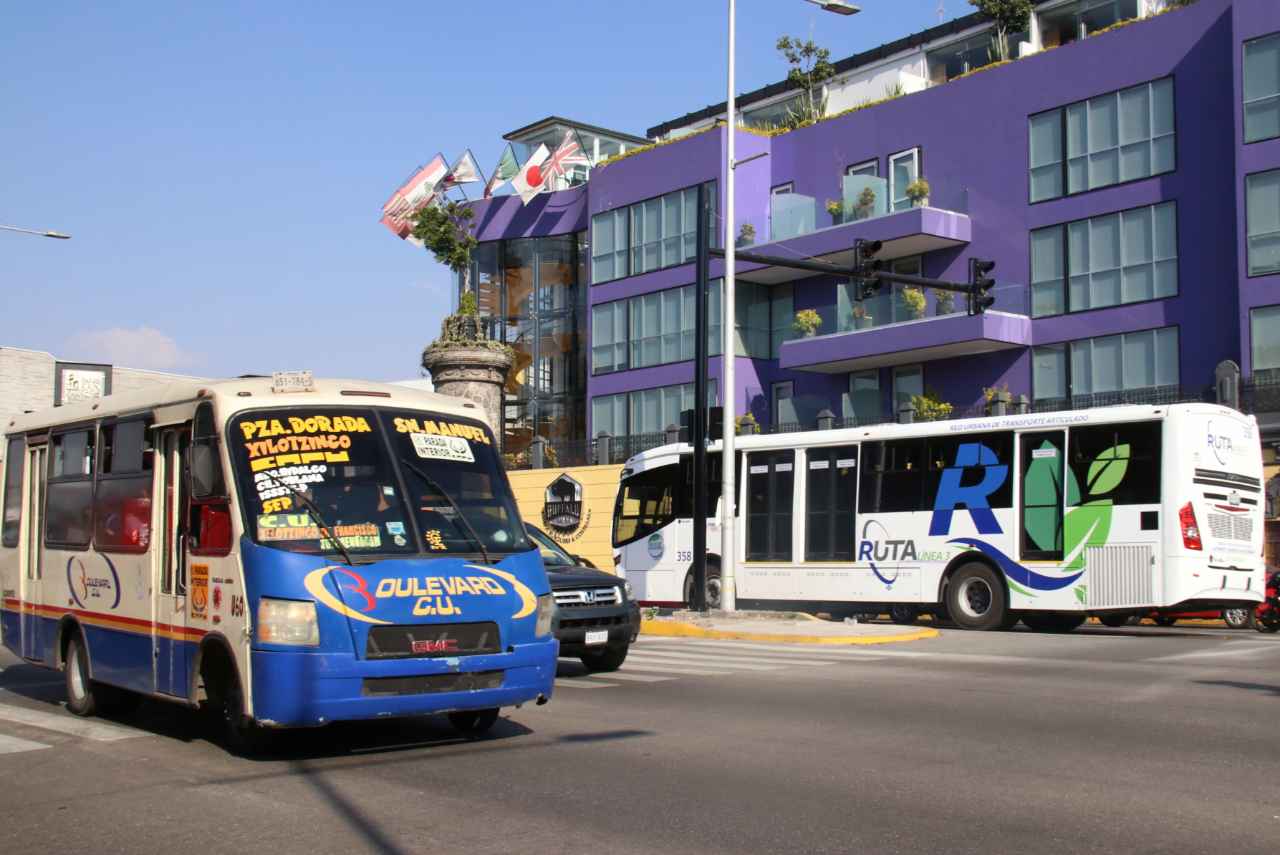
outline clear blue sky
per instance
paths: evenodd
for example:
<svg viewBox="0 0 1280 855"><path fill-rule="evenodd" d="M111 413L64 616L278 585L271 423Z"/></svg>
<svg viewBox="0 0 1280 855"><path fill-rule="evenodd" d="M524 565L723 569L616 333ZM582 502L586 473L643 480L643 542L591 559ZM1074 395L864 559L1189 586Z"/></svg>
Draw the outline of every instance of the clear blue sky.
<svg viewBox="0 0 1280 855"><path fill-rule="evenodd" d="M0 232L0 345L48 350L63 358L220 376L304 367L329 375L392 379L417 376L420 348L434 337L449 305L449 272L377 224L381 204L404 177L439 151L451 159L469 146L487 173L501 153L501 134L552 113L631 133L724 99L724 0L650 0L646 2L420 2L415 3L103 2L7 4L0 33L0 223L71 232L67 242ZM786 68L772 46L779 34L812 35L838 58L938 23L938 0L862 0L863 14L840 18L799 0L738 0L738 89L746 91L782 78ZM967 0L945 0L945 19L971 12Z"/></svg>

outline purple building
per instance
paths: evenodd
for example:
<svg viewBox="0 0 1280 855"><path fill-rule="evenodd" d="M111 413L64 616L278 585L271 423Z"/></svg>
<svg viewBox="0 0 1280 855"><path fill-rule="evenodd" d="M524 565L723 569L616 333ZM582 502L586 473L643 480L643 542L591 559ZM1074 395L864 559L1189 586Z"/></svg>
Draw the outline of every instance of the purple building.
<svg viewBox="0 0 1280 855"><path fill-rule="evenodd" d="M828 88L827 119L782 134L760 129L783 119L796 94L782 83L742 96L737 155L737 234L715 236L765 254L851 262L855 238L882 240L881 257L891 269L964 282L970 257L995 260L995 305L981 316L931 292L897 285L861 302L848 280L738 263L736 389L720 389L718 261L712 260L712 395L765 426L811 425L823 408L850 424L890 421L912 396L927 395L962 412L981 411L989 389L1024 396L1039 410L1212 395L1217 365L1231 359L1242 369L1245 405L1260 413L1267 442L1280 440L1280 4L1273 0L1200 0L1183 8L1160 0L1055 0L1037 4L1027 32L1010 37L1011 62L985 67L990 25L976 14L841 61ZM541 313L522 400L514 382L509 420L555 441L659 432L692 405L695 205L697 185L709 183L717 212L723 207L725 129L722 104L649 129L664 144L605 162L580 186L535 198L527 207L513 196L477 202L481 306L509 331L511 288L525 289ZM813 336L795 332L795 315L812 308L822 321ZM537 404L540 388L560 390Z"/></svg>

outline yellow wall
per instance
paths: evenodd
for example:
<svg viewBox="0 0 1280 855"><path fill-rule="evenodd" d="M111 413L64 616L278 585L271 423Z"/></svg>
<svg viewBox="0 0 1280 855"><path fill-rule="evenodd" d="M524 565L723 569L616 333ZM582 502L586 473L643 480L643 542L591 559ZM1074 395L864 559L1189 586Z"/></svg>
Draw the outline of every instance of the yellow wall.
<svg viewBox="0 0 1280 855"><path fill-rule="evenodd" d="M546 532L568 552L586 557L599 569L614 572L611 541L612 514L622 465L607 465L510 471L508 475L523 519ZM547 486L564 473L582 485L582 502L581 521L574 531L567 533L558 531L547 525L543 517Z"/></svg>

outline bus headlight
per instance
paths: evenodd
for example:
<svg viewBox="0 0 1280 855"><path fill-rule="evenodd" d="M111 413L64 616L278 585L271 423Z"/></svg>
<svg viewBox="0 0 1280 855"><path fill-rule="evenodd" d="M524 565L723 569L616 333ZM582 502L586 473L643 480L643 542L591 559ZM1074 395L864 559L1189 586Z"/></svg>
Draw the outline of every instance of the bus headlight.
<svg viewBox="0 0 1280 855"><path fill-rule="evenodd" d="M276 599L261 597L257 614L257 635L260 642L273 644L314 647L319 645L319 633L315 602Z"/></svg>
<svg viewBox="0 0 1280 855"><path fill-rule="evenodd" d="M536 619L535 626L535 637L541 637L551 633L556 606L553 594L549 593L537 597Z"/></svg>

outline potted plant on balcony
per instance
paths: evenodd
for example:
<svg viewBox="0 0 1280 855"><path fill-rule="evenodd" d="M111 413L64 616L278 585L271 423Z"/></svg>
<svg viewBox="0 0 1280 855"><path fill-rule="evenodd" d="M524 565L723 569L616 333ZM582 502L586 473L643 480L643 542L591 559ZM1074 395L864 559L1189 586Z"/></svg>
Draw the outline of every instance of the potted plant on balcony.
<svg viewBox="0 0 1280 855"><path fill-rule="evenodd" d="M914 286L906 286L901 289L901 298L910 319L919 319L924 316L926 307L926 298L922 289Z"/></svg>
<svg viewBox="0 0 1280 855"><path fill-rule="evenodd" d="M750 223L744 223L741 227L736 242L736 246L741 247L750 245L754 243L756 236L755 227Z"/></svg>
<svg viewBox="0 0 1280 855"><path fill-rule="evenodd" d="M738 417L735 421L737 434L754 434L758 432L758 423L753 414L749 412Z"/></svg>
<svg viewBox="0 0 1280 855"><path fill-rule="evenodd" d="M947 291L939 291L935 298L935 314L938 316L948 315L955 311L955 297L954 293Z"/></svg>
<svg viewBox="0 0 1280 855"><path fill-rule="evenodd" d="M915 421L935 421L948 419L953 410L953 404L944 401L932 390L926 390L923 395L911 395L911 403L915 408Z"/></svg>
<svg viewBox="0 0 1280 855"><path fill-rule="evenodd" d="M864 219L873 217L876 200L876 195L875 191L872 187L866 186L860 193L857 199L855 219Z"/></svg>
<svg viewBox="0 0 1280 855"><path fill-rule="evenodd" d="M839 200L831 199L827 199L825 205L827 212L831 215L833 225L838 225L842 223L844 211L843 203Z"/></svg>
<svg viewBox="0 0 1280 855"><path fill-rule="evenodd" d="M873 317L867 313L866 307L861 302L854 306L853 311L854 325L855 329L865 329L873 326Z"/></svg>
<svg viewBox="0 0 1280 855"><path fill-rule="evenodd" d="M917 207L928 206L929 202L930 186L927 180L922 177L910 182L905 189L905 193L912 205Z"/></svg>
<svg viewBox="0 0 1280 855"><path fill-rule="evenodd" d="M795 313L793 321L793 330L804 337L813 337L821 326L822 320L818 313L813 309L804 309Z"/></svg>

